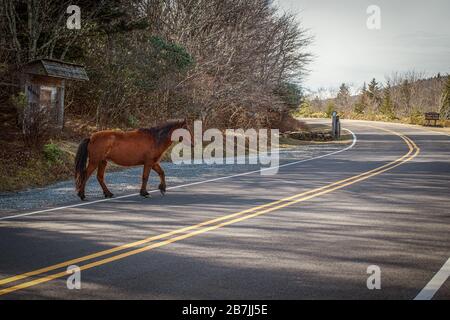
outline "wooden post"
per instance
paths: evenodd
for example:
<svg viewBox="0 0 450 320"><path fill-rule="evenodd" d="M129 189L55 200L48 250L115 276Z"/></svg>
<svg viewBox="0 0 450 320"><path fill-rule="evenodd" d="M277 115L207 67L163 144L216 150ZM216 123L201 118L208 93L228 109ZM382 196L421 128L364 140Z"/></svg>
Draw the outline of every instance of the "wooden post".
<svg viewBox="0 0 450 320"><path fill-rule="evenodd" d="M64 81L63 79L61 84L57 89L57 126L61 131L64 127L64 106L65 86L65 79Z"/></svg>
<svg viewBox="0 0 450 320"><path fill-rule="evenodd" d="M335 111L333 111L332 116L332 130L331 130L333 138L335 139L336 137L336 122L337 112Z"/></svg>
<svg viewBox="0 0 450 320"><path fill-rule="evenodd" d="M341 130L340 117L338 116L336 116L336 132L335 139L340 139L341 134Z"/></svg>
<svg viewBox="0 0 450 320"><path fill-rule="evenodd" d="M332 116L332 135L334 139L338 139L340 138L341 130L340 119L336 111L333 111Z"/></svg>

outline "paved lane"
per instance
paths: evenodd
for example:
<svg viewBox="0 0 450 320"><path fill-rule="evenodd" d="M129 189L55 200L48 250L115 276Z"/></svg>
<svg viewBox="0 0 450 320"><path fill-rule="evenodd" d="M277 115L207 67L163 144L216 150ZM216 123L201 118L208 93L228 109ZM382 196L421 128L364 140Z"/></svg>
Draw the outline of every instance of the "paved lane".
<svg viewBox="0 0 450 320"><path fill-rule="evenodd" d="M84 299L88 298L193 299L282 299L344 298L355 299L413 299L440 269L450 256L450 183L450 140L447 136L394 124L371 124L351 121L343 124L357 134L358 141L353 148L330 156L281 168L277 176L246 175L172 190L166 197L156 196L150 199L131 197L8 220L0 221L0 291L3 299L26 298L51 298ZM82 290L68 290L66 286L65 263L59 268L47 268L22 279L10 277L95 253L105 250L111 251L74 262L81 267L91 264L91 268L82 271ZM370 264L381 267L382 290L367 290L367 268ZM433 298L450 299L448 278ZM185 228L182 232L161 238L157 235ZM395 134L381 129L393 130L410 138L414 143ZM218 219L207 225L197 225L213 219ZM225 215L240 213L220 221ZM116 248L131 243L137 246ZM16 288L12 293L4 290L11 287ZM143 250L153 244L154 248Z"/></svg>

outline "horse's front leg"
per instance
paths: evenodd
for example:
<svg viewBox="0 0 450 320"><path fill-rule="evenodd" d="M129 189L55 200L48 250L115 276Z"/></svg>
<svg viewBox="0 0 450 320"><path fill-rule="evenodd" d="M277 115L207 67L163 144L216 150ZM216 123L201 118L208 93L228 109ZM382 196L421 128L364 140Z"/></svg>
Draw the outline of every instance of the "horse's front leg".
<svg viewBox="0 0 450 320"><path fill-rule="evenodd" d="M100 162L97 169L97 178L100 185L103 191L105 198L111 198L114 196L113 195L109 190L106 185L104 179L105 172L107 164L107 162L108 161L104 160Z"/></svg>
<svg viewBox="0 0 450 320"><path fill-rule="evenodd" d="M159 175L160 181L159 189L162 195L164 195L166 191L166 187L165 174L163 169L162 168L159 163L157 163L153 165L152 169Z"/></svg>
<svg viewBox="0 0 450 320"><path fill-rule="evenodd" d="M147 185L151 168L152 166L149 164L144 164L144 168L142 178L142 183L140 193L140 195L144 197L148 197L149 195L149 193L147 191Z"/></svg>

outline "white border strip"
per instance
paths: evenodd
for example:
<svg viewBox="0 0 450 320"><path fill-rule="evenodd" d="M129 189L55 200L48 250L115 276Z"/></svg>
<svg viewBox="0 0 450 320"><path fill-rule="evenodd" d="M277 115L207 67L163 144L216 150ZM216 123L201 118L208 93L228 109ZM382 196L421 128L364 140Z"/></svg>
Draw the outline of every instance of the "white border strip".
<svg viewBox="0 0 450 320"><path fill-rule="evenodd" d="M208 180L201 181L180 185L167 188L167 190L177 189L179 188L197 185L212 182L228 179L230 178L248 175L268 170L273 170L276 168L280 168L294 165L314 160L323 158L340 153L344 152L354 147L357 141L355 133L348 129L344 129L351 133L353 137L353 141L351 145L343 149L319 156L306 159L289 163L275 167L270 167L261 169L228 176L221 177ZM0 218L0 220L7 220L16 218L29 216L41 213L56 211L64 209L79 207L102 202L111 201L127 198L139 195L139 193L130 194L111 198L103 199L75 204L66 206L58 207L26 213L3 217ZM153 190L149 193L159 192L159 190Z"/></svg>
<svg viewBox="0 0 450 320"><path fill-rule="evenodd" d="M420 292L414 299L415 300L431 300L433 297L444 283L446 282L450 275L450 257L442 267L434 276L429 282Z"/></svg>

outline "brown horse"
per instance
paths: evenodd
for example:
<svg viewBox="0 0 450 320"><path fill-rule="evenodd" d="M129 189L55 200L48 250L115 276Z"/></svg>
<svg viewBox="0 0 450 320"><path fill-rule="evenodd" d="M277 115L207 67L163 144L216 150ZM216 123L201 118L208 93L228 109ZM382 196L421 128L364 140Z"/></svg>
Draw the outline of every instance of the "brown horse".
<svg viewBox="0 0 450 320"><path fill-rule="evenodd" d="M102 131L92 134L90 138L84 139L79 145L75 161L75 172L76 190L81 200L85 200L85 185L91 174L97 169L97 178L100 185L106 198L114 196L108 189L104 181L104 175L108 160L122 166L130 166L143 165L144 167L140 192L141 196L147 197L149 194L146 189L149 175L152 168L158 174L160 179L159 189L163 195L166 190L165 174L159 163L162 156L172 143L171 138L173 131L181 128L188 129L186 120L174 120L158 126L147 129L140 129L128 132L118 131ZM89 162L86 168L88 157Z"/></svg>

